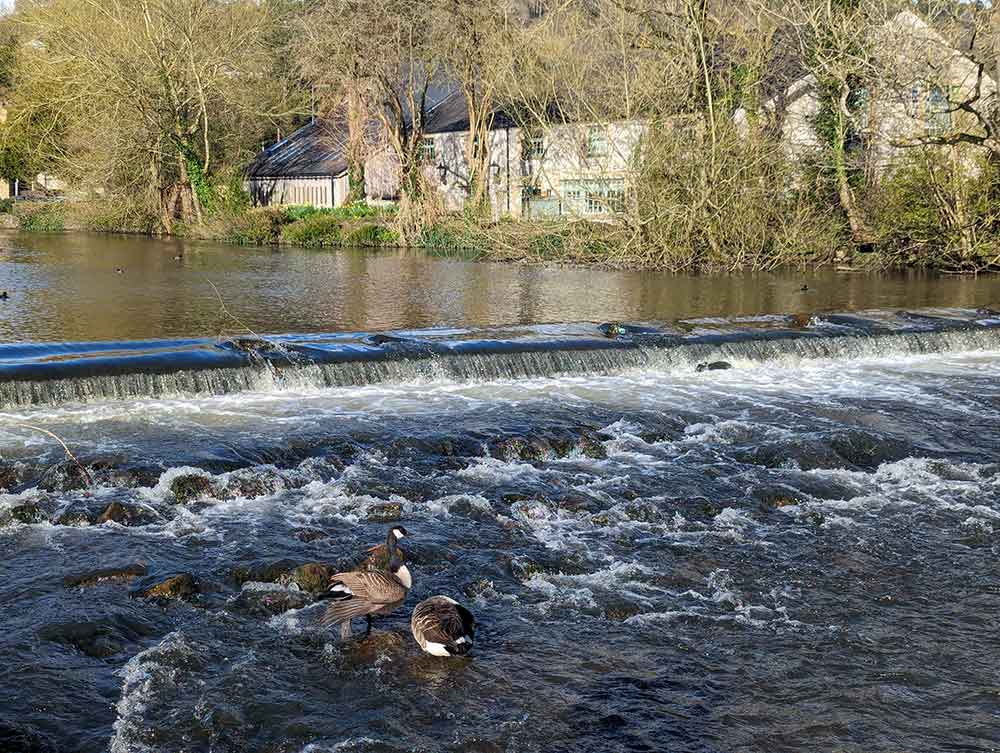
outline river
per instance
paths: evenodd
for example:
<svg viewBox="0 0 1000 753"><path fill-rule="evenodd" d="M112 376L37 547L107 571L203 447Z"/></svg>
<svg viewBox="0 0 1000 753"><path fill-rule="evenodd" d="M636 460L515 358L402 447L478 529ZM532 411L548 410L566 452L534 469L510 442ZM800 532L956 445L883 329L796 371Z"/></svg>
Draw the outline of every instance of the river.
<svg viewBox="0 0 1000 753"><path fill-rule="evenodd" d="M6 236L0 244L0 438L0 750L152 752L653 751L979 751L1000 746L996 673L1000 649L994 618L1000 601L1000 279L823 272L711 278L498 265L396 252L270 250L87 235ZM411 533L404 543L415 584L405 606L347 641L320 626L312 575L351 566L398 521ZM418 600L441 592L466 603L480 625L468 658L444 660L421 654L408 632L409 612ZM157 598L148 591L174 575L184 598Z"/></svg>

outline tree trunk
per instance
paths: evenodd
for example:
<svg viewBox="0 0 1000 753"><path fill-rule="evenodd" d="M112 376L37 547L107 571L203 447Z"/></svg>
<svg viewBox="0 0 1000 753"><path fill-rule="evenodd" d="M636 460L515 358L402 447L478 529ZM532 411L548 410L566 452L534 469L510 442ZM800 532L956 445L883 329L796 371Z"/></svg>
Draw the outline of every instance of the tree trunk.
<svg viewBox="0 0 1000 753"><path fill-rule="evenodd" d="M347 99L347 114L348 136L347 154L348 172L348 194L346 200L347 204L364 201L366 196L365 171L366 145L366 132L368 125L367 111L356 81L348 86Z"/></svg>
<svg viewBox="0 0 1000 753"><path fill-rule="evenodd" d="M832 146L837 188L840 203L849 223L853 241L857 244L870 242L871 235L858 204L849 180L846 149L849 111L848 107L849 87L847 83L842 82L838 104L836 130Z"/></svg>

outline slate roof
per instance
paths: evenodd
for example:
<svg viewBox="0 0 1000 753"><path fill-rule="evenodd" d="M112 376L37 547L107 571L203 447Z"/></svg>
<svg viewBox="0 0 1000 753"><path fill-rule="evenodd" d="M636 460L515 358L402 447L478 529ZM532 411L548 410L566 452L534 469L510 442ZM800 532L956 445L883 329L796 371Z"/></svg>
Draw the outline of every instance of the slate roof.
<svg viewBox="0 0 1000 753"><path fill-rule="evenodd" d="M344 125L338 121L316 120L292 133L285 139L264 150L248 168L248 177L337 177L347 172L347 163L345 152Z"/></svg>

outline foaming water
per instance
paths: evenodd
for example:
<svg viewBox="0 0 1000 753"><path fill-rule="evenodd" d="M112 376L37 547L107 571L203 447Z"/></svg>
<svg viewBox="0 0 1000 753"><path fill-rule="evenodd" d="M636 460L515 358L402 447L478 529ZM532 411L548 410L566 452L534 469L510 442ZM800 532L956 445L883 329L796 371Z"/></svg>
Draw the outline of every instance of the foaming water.
<svg viewBox="0 0 1000 753"><path fill-rule="evenodd" d="M26 740L38 750L104 751L456 751L760 750L925 751L990 748L995 736L995 670L1000 654L990 619L1000 605L995 566L1000 549L1000 345L989 313L948 311L922 317L894 314L817 318L797 330L780 321L698 321L682 327L649 326L605 345L582 325L499 337L410 334L434 352L391 359L365 361L366 367L401 369L388 379L280 381L355 367L352 362L302 364L274 353L233 371L271 375L237 390L147 391L140 395L11 402L0 415L0 551L3 555L0 747ZM351 566L398 521L411 532L404 545L415 586L405 608L378 621L371 635L344 640L320 626L313 577ZM480 625L472 657L444 662L420 653L408 632L409 608L438 592L467 603ZM386 348L354 335L319 339L335 347ZM149 589L177 576L178 599L149 596ZM697 371L697 365L717 360L733 368ZM54 432L71 448L86 474L52 437Z"/></svg>

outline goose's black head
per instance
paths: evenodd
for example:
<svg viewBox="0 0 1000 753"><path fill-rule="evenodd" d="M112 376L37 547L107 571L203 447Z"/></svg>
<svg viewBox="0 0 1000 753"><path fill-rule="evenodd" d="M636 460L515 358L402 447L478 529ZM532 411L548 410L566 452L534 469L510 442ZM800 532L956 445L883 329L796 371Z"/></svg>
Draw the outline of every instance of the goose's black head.
<svg viewBox="0 0 1000 753"><path fill-rule="evenodd" d="M387 535L387 541L386 546L390 553L395 551L400 540L408 536L407 530L402 526L394 526L389 531Z"/></svg>

